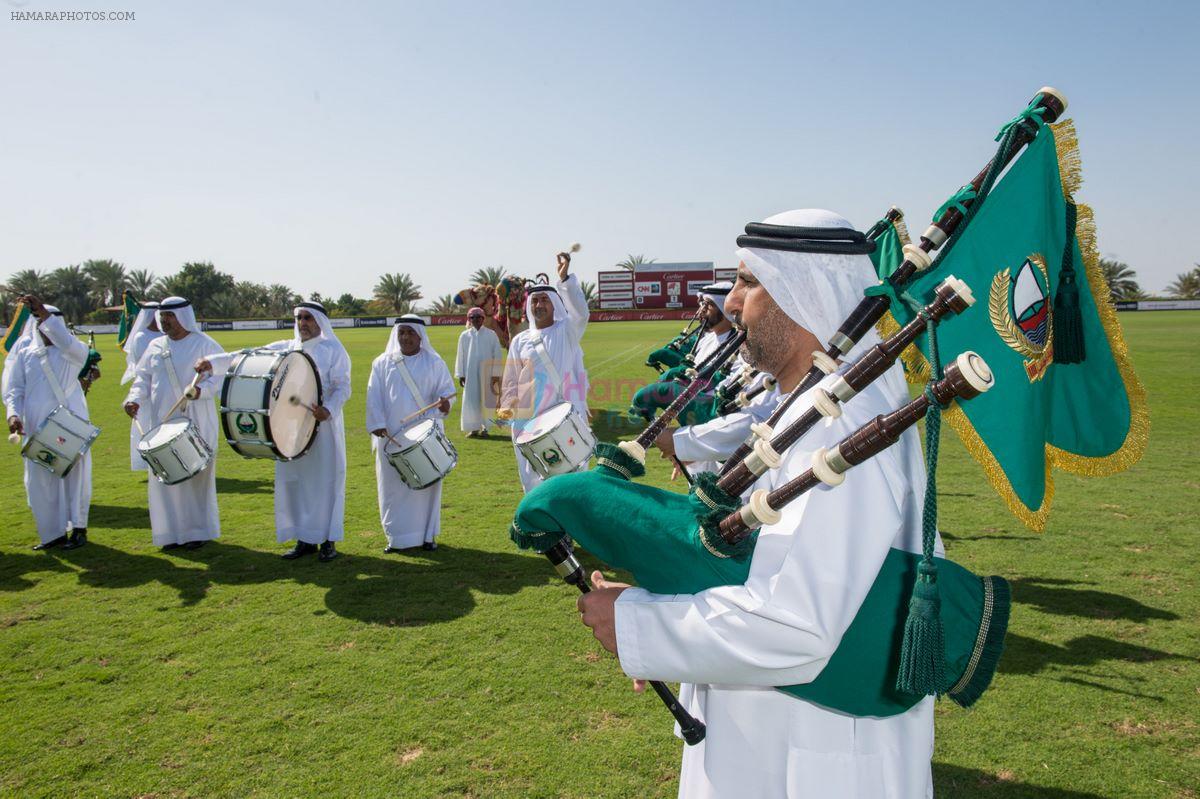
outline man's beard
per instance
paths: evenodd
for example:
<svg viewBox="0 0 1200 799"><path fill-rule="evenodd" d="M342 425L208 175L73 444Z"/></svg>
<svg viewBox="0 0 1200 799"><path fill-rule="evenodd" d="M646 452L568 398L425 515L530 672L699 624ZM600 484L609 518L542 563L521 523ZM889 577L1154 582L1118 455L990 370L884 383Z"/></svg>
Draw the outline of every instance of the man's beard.
<svg viewBox="0 0 1200 799"><path fill-rule="evenodd" d="M760 318L752 331L748 329L746 338L741 350L744 359L754 368L775 374L790 350L790 345L796 333L796 325L780 308L774 307Z"/></svg>

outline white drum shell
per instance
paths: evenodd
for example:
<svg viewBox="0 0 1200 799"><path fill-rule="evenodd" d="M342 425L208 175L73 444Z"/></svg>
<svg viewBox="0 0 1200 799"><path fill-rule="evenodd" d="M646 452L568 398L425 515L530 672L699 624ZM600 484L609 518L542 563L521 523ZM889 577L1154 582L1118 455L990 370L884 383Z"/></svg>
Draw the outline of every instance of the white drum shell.
<svg viewBox="0 0 1200 799"><path fill-rule="evenodd" d="M592 454L596 441L586 422L569 403L560 403L532 420L528 428L517 436L516 446L537 473L543 477L548 477L573 472L586 463Z"/></svg>
<svg viewBox="0 0 1200 799"><path fill-rule="evenodd" d="M66 477L99 435L100 429L63 406L58 406L42 422L22 447L21 453L24 457L61 478Z"/></svg>
<svg viewBox="0 0 1200 799"><path fill-rule="evenodd" d="M143 436L138 445L139 453L157 479L165 485L173 485L194 477L206 468L213 459L213 451L200 434L193 420L181 418L167 421L153 428Z"/></svg>
<svg viewBox="0 0 1200 799"><path fill-rule="evenodd" d="M384 439L384 456L410 489L417 490L429 487L445 477L457 465L458 453L435 420L425 420L406 431L397 438L402 448L389 451L387 447L395 447L390 441Z"/></svg>

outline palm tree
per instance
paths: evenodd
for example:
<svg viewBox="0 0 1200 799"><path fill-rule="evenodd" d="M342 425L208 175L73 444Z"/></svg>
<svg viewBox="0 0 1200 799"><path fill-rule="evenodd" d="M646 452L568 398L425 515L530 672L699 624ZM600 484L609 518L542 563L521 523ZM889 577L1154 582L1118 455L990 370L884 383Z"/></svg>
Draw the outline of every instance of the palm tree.
<svg viewBox="0 0 1200 799"><path fill-rule="evenodd" d="M1115 259L1102 258L1099 265L1109 288L1109 299L1111 303L1118 300L1133 299L1141 295L1141 290L1136 278L1136 272L1126 264Z"/></svg>
<svg viewBox="0 0 1200 799"><path fill-rule="evenodd" d="M456 314L462 312L462 306L455 305L453 295L448 295L438 296L429 307L428 312L432 314Z"/></svg>
<svg viewBox="0 0 1200 799"><path fill-rule="evenodd" d="M222 319L237 319L253 313L253 309L244 302L244 296L239 292L222 292L211 297L205 304L205 318Z"/></svg>
<svg viewBox="0 0 1200 799"><path fill-rule="evenodd" d="M387 303L396 314L403 314L411 312L413 302L422 298L419 288L413 281L410 275L406 273L383 274L373 291L374 297Z"/></svg>
<svg viewBox="0 0 1200 799"><path fill-rule="evenodd" d="M469 278L471 285L477 285L486 284L494 287L499 285L500 281L505 277L507 273L505 267L501 265L500 266L479 268Z"/></svg>
<svg viewBox="0 0 1200 799"><path fill-rule="evenodd" d="M595 309L598 305L598 297L596 291L596 283L587 281L581 281L580 286L588 307Z"/></svg>
<svg viewBox="0 0 1200 799"><path fill-rule="evenodd" d="M91 281L93 301L97 307L114 306L120 303L123 293L128 287L128 278L123 265L110 259L96 260L86 260L82 265L82 269Z"/></svg>
<svg viewBox="0 0 1200 799"><path fill-rule="evenodd" d="M28 294L36 295L43 299L49 298L52 289L49 279L46 273L30 269L17 271L9 280L6 285L9 293L18 296Z"/></svg>
<svg viewBox="0 0 1200 799"><path fill-rule="evenodd" d="M79 264L57 269L50 274L49 279L56 305L63 313L66 319L77 323L83 320L86 313L94 307L91 300L91 281Z"/></svg>
<svg viewBox="0 0 1200 799"><path fill-rule="evenodd" d="M640 265L654 263L656 259L647 259L642 255L637 255L629 254L625 260L619 262L614 266L632 272L636 271L636 267Z"/></svg>
<svg viewBox="0 0 1200 799"><path fill-rule="evenodd" d="M134 297L140 301L148 300L153 291L156 280L154 273L147 269L129 271L127 277L128 287Z"/></svg>
<svg viewBox="0 0 1200 799"><path fill-rule="evenodd" d="M278 284L272 284L268 289L268 313L273 316L285 316L291 313L292 308L302 299L286 285Z"/></svg>
<svg viewBox="0 0 1200 799"><path fill-rule="evenodd" d="M1174 297L1184 299L1200 298L1200 264L1196 264L1191 271L1178 274L1175 281L1167 287L1167 292Z"/></svg>

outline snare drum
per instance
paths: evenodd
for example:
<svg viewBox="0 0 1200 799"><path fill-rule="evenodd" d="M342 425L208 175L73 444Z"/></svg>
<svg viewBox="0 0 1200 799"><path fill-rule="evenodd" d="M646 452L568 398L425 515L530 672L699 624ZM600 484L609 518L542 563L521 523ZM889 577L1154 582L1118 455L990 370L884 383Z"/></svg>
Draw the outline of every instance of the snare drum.
<svg viewBox="0 0 1200 799"><path fill-rule="evenodd" d="M58 406L42 422L33 434L28 436L21 452L24 457L61 478L66 477L99 435L100 429L63 406Z"/></svg>
<svg viewBox="0 0 1200 799"><path fill-rule="evenodd" d="M194 477L208 466L213 457L212 449L200 434L194 422L187 418L174 418L153 428L142 437L138 445L139 453L158 480L166 485L173 485Z"/></svg>
<svg viewBox="0 0 1200 799"><path fill-rule="evenodd" d="M456 466L458 457L456 450L435 420L430 419L420 422L396 438L403 447L389 452L387 446L393 446L389 440L384 439L384 456L410 489L423 489L441 480Z"/></svg>
<svg viewBox="0 0 1200 799"><path fill-rule="evenodd" d="M564 402L556 405L531 420L524 430L516 434L514 441L518 449L539 475L546 477L572 472L588 462L597 441L585 421L574 409L570 403Z"/></svg>
<svg viewBox="0 0 1200 799"><path fill-rule="evenodd" d="M320 406L322 398L321 380L313 360L301 350L244 350L234 358L223 381L220 400L221 421L226 440L235 451L247 458L266 458L289 462L304 455L315 440L318 422L308 406Z"/></svg>

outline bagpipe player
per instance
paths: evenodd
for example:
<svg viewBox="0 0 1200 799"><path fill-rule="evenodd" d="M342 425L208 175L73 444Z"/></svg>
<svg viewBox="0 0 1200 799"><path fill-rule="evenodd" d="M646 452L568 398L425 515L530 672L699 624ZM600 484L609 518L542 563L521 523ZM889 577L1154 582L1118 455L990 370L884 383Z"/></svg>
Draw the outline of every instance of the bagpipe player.
<svg viewBox="0 0 1200 799"><path fill-rule="evenodd" d="M858 611L891 547L921 553L924 470L917 434L910 428L898 444L852 470L838 490L816 489L783 509L781 521L761 528L744 584L716 587L694 594L660 595L606 581L597 571L592 577L596 589L578 599L583 622L632 678L683 682L680 700L708 726L705 741L684 749L680 780L680 797L915 797L932 795L933 697L925 697L906 712L890 717L853 717L773 689L813 681L822 671ZM828 235L815 235L811 251L801 251L802 230L816 228L852 229L846 219L829 211L810 209L782 213L765 221L797 230L789 251L758 248L738 250L738 279L724 306L747 331L743 356L756 368L776 376L781 393L791 392L812 365L813 357L877 278L867 255L830 252ZM908 401L900 366L895 365L851 402L831 425L818 424L784 453L781 467L764 473L755 487L771 489L807 470L816 448L834 444L875 417ZM790 407L780 427L811 407L811 393ZM850 358L879 341L873 332L866 334Z"/></svg>

